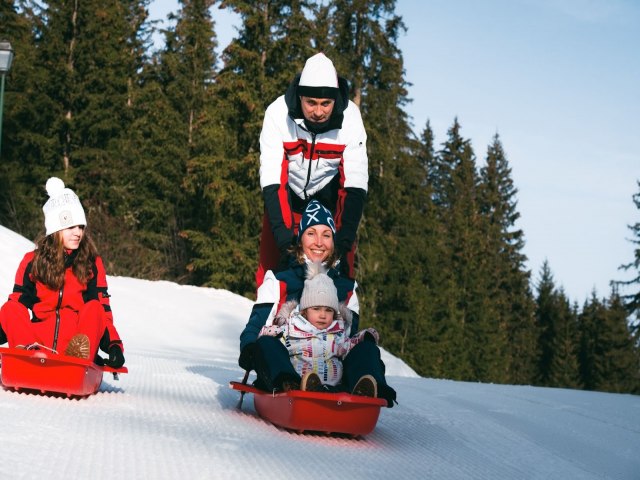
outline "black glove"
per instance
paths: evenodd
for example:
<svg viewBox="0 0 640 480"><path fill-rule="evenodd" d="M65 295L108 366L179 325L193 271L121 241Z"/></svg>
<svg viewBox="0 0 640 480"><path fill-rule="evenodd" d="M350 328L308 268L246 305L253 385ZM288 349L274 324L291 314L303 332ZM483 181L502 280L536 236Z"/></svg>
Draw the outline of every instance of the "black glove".
<svg viewBox="0 0 640 480"><path fill-rule="evenodd" d="M277 272L279 272L287 270L291 267L293 256L287 252L288 253L281 253L280 256L278 264L275 270Z"/></svg>
<svg viewBox="0 0 640 480"><path fill-rule="evenodd" d="M238 362L240 367L245 370L250 371L255 369L255 358L257 346L255 343L250 343L243 348L240 355Z"/></svg>
<svg viewBox="0 0 640 480"><path fill-rule="evenodd" d="M108 353L110 344L110 336L107 328L105 328L103 335L101 338L99 345L100 350L106 353Z"/></svg>
<svg viewBox="0 0 640 480"><path fill-rule="evenodd" d="M347 257L348 252L343 252L339 249L336 250L336 255L339 260L338 268L341 274L342 275L348 278L351 278L350 266Z"/></svg>
<svg viewBox="0 0 640 480"><path fill-rule="evenodd" d="M373 342L375 345L376 341L374 335L367 331L364 335L363 337L363 341L366 341Z"/></svg>
<svg viewBox="0 0 640 480"><path fill-rule="evenodd" d="M121 367L125 364L125 359L122 350L120 346L116 344L110 346L109 351L108 350L109 355L108 359L105 359L104 363L108 366L116 369Z"/></svg>
<svg viewBox="0 0 640 480"><path fill-rule="evenodd" d="M384 398L387 402L387 408L391 408L397 403L396 399L397 395L395 390L387 385L383 384L378 384L378 398Z"/></svg>

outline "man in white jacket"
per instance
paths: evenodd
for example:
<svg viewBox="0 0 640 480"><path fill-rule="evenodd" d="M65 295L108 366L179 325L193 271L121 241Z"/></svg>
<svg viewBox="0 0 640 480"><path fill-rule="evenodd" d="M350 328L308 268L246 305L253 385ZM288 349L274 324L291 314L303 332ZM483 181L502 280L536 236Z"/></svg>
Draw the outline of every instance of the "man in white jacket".
<svg viewBox="0 0 640 480"><path fill-rule="evenodd" d="M348 81L338 76L332 61L321 52L308 59L301 74L296 75L285 94L274 101L266 110L260 140L260 179L265 209L260 245L260 257L256 280L259 287L267 270L276 270L288 267L289 249L294 242L300 217L309 201L316 199L331 211L335 219L337 231L335 245L342 271L353 279L357 229L362 216L368 185L368 161L366 147L366 133L358 107L348 98Z"/></svg>

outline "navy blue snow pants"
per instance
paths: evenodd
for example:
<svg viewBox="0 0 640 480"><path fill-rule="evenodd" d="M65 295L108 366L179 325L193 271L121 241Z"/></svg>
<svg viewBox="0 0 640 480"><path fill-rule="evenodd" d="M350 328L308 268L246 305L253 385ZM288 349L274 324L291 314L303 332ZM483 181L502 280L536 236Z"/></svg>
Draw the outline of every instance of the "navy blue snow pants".
<svg viewBox="0 0 640 480"><path fill-rule="evenodd" d="M387 385L385 377L385 366L381 359L379 347L373 342L363 341L355 346L343 360L343 379L337 390L351 392L360 378L365 375L372 375L376 380L378 387L378 397L386 399L390 408L397 397L395 390ZM255 362L255 368L257 376L256 387L269 391L282 389L282 381L289 380L300 382L300 377L295 370L290 360L288 351L278 338L269 336L262 336L256 340L257 347Z"/></svg>

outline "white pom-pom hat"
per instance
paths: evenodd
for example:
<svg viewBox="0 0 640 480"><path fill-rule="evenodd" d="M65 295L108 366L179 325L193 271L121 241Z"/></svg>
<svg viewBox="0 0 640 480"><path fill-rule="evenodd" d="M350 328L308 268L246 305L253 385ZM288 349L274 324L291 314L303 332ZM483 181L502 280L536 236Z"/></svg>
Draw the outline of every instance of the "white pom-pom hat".
<svg viewBox="0 0 640 480"><path fill-rule="evenodd" d="M46 188L49 198L43 207L45 222L46 236L67 228L80 225L86 226L87 224L85 213L78 196L70 189L65 187L64 182L60 179L56 177L50 177L46 183Z"/></svg>

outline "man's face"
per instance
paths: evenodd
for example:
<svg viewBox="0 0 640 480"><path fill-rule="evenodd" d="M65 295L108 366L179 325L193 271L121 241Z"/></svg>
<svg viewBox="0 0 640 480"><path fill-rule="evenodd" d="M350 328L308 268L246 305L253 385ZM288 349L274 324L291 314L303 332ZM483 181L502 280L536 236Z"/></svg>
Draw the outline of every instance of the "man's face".
<svg viewBox="0 0 640 480"><path fill-rule="evenodd" d="M335 104L335 100L327 98L316 98L300 96L302 112L306 120L315 123L322 123L329 120Z"/></svg>

